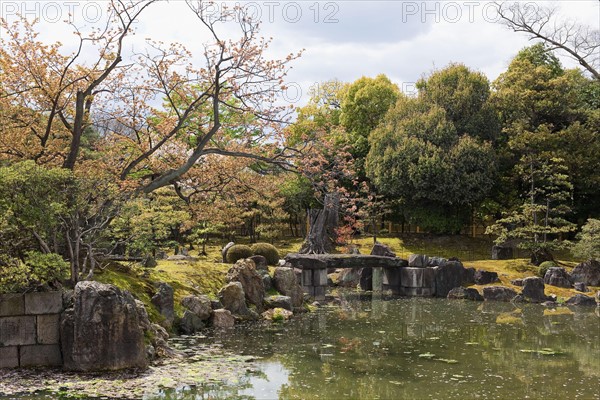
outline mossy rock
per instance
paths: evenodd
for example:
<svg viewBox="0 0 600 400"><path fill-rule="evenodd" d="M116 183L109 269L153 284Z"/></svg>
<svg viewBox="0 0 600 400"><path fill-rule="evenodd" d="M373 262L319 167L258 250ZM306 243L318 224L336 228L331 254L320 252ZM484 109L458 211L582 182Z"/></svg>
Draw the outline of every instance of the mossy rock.
<svg viewBox="0 0 600 400"><path fill-rule="evenodd" d="M260 255L265 257L269 265L277 265L278 261L279 261L280 257L279 253L277 249L274 245L267 243L256 243L251 246L251 250L254 255Z"/></svg>
<svg viewBox="0 0 600 400"><path fill-rule="evenodd" d="M228 263L234 263L240 259L244 259L250 257L254 255L253 251L249 246L245 245L232 245L227 252L226 258Z"/></svg>
<svg viewBox="0 0 600 400"><path fill-rule="evenodd" d="M545 275L548 269L552 267L557 267L557 264L553 261L545 261L540 264L538 268L538 276L542 278L544 278Z"/></svg>

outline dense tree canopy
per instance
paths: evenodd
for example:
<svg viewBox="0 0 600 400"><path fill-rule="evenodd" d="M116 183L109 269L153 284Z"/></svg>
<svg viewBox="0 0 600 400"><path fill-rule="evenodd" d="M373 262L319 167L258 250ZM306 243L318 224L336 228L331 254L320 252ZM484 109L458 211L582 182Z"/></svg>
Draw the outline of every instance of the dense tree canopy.
<svg viewBox="0 0 600 400"><path fill-rule="evenodd" d="M598 213L600 205L598 201L598 185L600 177L595 166L600 145L598 97L600 85L597 81L587 79L578 70L565 70L556 57L545 48L541 43L523 50L516 56L507 69L494 83L495 91L493 101L501 116L503 130L508 146L504 175L513 177L511 185L519 184L518 174L512 172L527 159L535 158L540 162L554 158L560 158L566 167L569 180L573 185L573 209L581 223L594 213Z"/></svg>
<svg viewBox="0 0 600 400"><path fill-rule="evenodd" d="M459 65L451 65L446 69L435 73L419 82L420 94L418 98L401 97L388 113L379 127L373 130L369 138L370 146L366 167L368 175L378 189L386 196L400 200L406 217L413 222L435 231L458 231L470 217L468 212L486 197L494 183L495 155L490 143L483 142L480 136L489 137L490 133L479 135L472 130L477 126L472 122L477 119L487 105L489 94L489 84L484 77ZM426 210L436 210L434 219L425 216L432 214Z"/></svg>

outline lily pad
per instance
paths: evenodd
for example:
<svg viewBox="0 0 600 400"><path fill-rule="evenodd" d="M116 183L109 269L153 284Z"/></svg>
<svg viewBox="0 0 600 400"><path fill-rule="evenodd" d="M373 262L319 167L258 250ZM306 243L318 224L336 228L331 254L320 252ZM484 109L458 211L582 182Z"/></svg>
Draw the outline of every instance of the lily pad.
<svg viewBox="0 0 600 400"><path fill-rule="evenodd" d="M458 363L458 361L454 359L449 359L437 358L439 359L435 359L435 361L440 361L449 364L454 364Z"/></svg>
<svg viewBox="0 0 600 400"><path fill-rule="evenodd" d="M533 353L541 355L559 355L564 354L560 351L549 348L544 348L539 350L531 349L521 349L520 352L525 353Z"/></svg>

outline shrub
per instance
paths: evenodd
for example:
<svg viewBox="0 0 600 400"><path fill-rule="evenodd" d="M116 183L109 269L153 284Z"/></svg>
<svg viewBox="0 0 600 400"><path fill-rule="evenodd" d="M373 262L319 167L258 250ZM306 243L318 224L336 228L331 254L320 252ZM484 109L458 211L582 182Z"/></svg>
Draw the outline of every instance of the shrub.
<svg viewBox="0 0 600 400"><path fill-rule="evenodd" d="M19 260L0 255L0 293L14 293L24 291L29 285L29 270L27 266Z"/></svg>
<svg viewBox="0 0 600 400"><path fill-rule="evenodd" d="M20 292L30 288L55 282L64 278L69 270L69 264L63 260L60 255L52 253L46 254L32 251L26 253L25 262L13 258L3 257L0 261L0 292Z"/></svg>
<svg viewBox="0 0 600 400"><path fill-rule="evenodd" d="M557 266L555 262L551 261L545 261L540 264L538 268L538 276L542 278L544 278L545 275L547 270L552 267L556 267Z"/></svg>
<svg viewBox="0 0 600 400"><path fill-rule="evenodd" d="M254 255L260 255L265 257L269 265L277 265L280 258L279 253L276 247L271 244L267 243L256 243L251 246L251 249Z"/></svg>
<svg viewBox="0 0 600 400"><path fill-rule="evenodd" d="M227 262L232 264L236 262L237 260L242 259L248 258L254 254L252 250L249 246L245 245L233 245L227 252L226 256Z"/></svg>
<svg viewBox="0 0 600 400"><path fill-rule="evenodd" d="M582 228L581 232L577 236L579 242L573 246L572 250L573 254L584 259L593 259L600 260L600 220L590 218Z"/></svg>

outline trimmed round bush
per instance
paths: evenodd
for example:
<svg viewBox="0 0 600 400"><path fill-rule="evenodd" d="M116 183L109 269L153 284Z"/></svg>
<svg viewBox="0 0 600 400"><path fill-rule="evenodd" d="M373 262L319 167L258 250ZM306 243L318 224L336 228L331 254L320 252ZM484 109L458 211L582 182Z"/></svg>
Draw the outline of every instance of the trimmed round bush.
<svg viewBox="0 0 600 400"><path fill-rule="evenodd" d="M227 262L232 264L240 259L244 259L250 257L254 254L252 250L249 246L245 245L232 245L227 252L226 256Z"/></svg>
<svg viewBox="0 0 600 400"><path fill-rule="evenodd" d="M542 278L544 278L545 275L547 270L552 267L557 267L556 263L552 261L544 261L546 262L542 262L538 268L538 276Z"/></svg>
<svg viewBox="0 0 600 400"><path fill-rule="evenodd" d="M279 253L276 247L271 244L267 243L256 243L251 246L252 252L256 255L260 255L265 257L269 265L277 265L280 258Z"/></svg>

